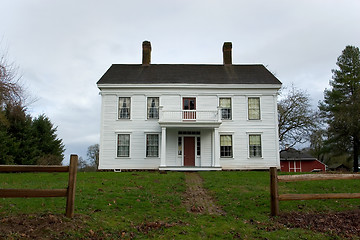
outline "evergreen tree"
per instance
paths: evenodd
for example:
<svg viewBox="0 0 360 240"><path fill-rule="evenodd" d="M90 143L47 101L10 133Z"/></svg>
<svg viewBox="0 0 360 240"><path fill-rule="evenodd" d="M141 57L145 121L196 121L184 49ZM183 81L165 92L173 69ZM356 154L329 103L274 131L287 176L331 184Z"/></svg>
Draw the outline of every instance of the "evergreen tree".
<svg viewBox="0 0 360 240"><path fill-rule="evenodd" d="M8 133L5 127L0 123L0 165L14 164L15 162L15 156L12 154L14 149L18 149L19 148L19 144L17 144L14 138L8 134Z"/></svg>
<svg viewBox="0 0 360 240"><path fill-rule="evenodd" d="M332 80L330 82L331 89L326 89L324 92L324 100L319 107L328 124L328 139L334 150L336 149L349 152L353 157L353 163L354 171L358 172L358 162L360 142L360 53L359 48L352 46L347 46L337 60L337 65L339 69L332 70L333 74Z"/></svg>
<svg viewBox="0 0 360 240"><path fill-rule="evenodd" d="M57 139L56 131L57 129L45 115L41 115L37 118L32 119L30 115L26 114L25 109L19 105L7 104L4 111L0 110L0 164L34 165L38 164L45 165L60 165L63 159L64 146L61 139Z"/></svg>
<svg viewBox="0 0 360 240"><path fill-rule="evenodd" d="M17 147L13 146L13 147L9 153L14 159L13 163L15 164L30 165L34 164L34 160L33 160L38 153L36 150L37 146L33 144L32 127L32 121L31 116L26 114L25 109L21 106L17 104L12 104L8 103L5 108L5 115L9 124L8 123L7 132L8 136L12 138L15 143Z"/></svg>
<svg viewBox="0 0 360 240"><path fill-rule="evenodd" d="M54 165L60 165L63 159L64 146L61 139L58 139L56 134L57 128L53 126L49 118L44 115L41 115L37 118L33 119L32 125L33 137L39 153L38 156L38 163L41 164ZM47 159L49 161L43 161Z"/></svg>

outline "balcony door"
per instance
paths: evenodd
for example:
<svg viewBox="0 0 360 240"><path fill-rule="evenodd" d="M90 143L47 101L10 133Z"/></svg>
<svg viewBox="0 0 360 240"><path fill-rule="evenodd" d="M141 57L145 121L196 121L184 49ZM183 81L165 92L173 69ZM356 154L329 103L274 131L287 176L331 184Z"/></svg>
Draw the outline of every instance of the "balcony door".
<svg viewBox="0 0 360 240"><path fill-rule="evenodd" d="M196 98L183 98L183 119L186 120L196 120Z"/></svg>

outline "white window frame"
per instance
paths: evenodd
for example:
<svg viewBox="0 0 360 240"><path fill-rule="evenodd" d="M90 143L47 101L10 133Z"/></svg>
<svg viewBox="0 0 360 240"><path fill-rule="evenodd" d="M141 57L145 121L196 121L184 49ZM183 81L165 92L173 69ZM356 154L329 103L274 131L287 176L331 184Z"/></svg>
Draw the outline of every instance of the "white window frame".
<svg viewBox="0 0 360 240"><path fill-rule="evenodd" d="M118 97L117 112L117 119L121 121L126 120L131 120L132 118L132 97L130 96L118 96L117 99ZM129 114L129 118L120 118L120 98L128 98L130 99Z"/></svg>
<svg viewBox="0 0 360 240"><path fill-rule="evenodd" d="M115 137L116 135L115 145L116 143L116 149L115 147L116 151L115 154L117 159L131 158L131 133L129 132L116 132ZM129 147L128 152L129 152L128 156L119 156L118 152L119 154L118 145L119 135L128 135L129 137Z"/></svg>
<svg viewBox="0 0 360 240"><path fill-rule="evenodd" d="M182 135L178 135L177 142L177 155L178 157L182 157L183 155L183 137ZM179 147L179 138L181 140L181 144ZM179 148L180 146L180 150Z"/></svg>
<svg viewBox="0 0 360 240"><path fill-rule="evenodd" d="M145 135L145 158L160 158L160 148L161 144L160 137L160 133L156 132L146 132ZM158 137L158 147L157 156L148 156L147 153L147 146L148 148L147 141L147 136L150 135L157 135Z"/></svg>
<svg viewBox="0 0 360 240"><path fill-rule="evenodd" d="M195 141L196 139L196 157L201 157L201 149L202 151L201 146L201 135L199 136L194 136L196 137ZM198 151L199 149L199 153Z"/></svg>
<svg viewBox="0 0 360 240"><path fill-rule="evenodd" d="M233 159L234 157L234 136L233 132L230 133L226 132L222 132L220 133L219 134L219 144L220 158L227 159ZM231 148L231 156L221 156L221 136L231 136L232 145Z"/></svg>
<svg viewBox="0 0 360 240"><path fill-rule="evenodd" d="M261 108L262 104L261 101L261 97L259 96L247 96L247 120L250 121L261 121L262 119L262 113ZM249 111L250 113L249 104L249 99L251 99L252 98L258 98L259 100L259 119L250 119L250 116Z"/></svg>
<svg viewBox="0 0 360 240"><path fill-rule="evenodd" d="M248 158L255 159L263 159L264 152L263 151L263 136L262 132L248 132L247 135L247 142L248 152L247 150L248 154ZM261 156L251 156L250 151L250 136L253 135L259 135L260 137Z"/></svg>
<svg viewBox="0 0 360 240"><path fill-rule="evenodd" d="M221 120L229 121L233 120L233 98L229 96L219 96L218 99L218 105L221 109ZM222 109L220 105L220 99L230 99L230 103L231 117L229 118L223 118L222 111Z"/></svg>
<svg viewBox="0 0 360 240"><path fill-rule="evenodd" d="M160 112L159 114L160 108L160 97L156 96L147 96L146 99L146 115L145 119L148 120L158 120L159 118ZM157 109L158 113L158 117L156 118L149 118L148 109L149 111L148 106L148 100L151 98L158 98L158 105Z"/></svg>

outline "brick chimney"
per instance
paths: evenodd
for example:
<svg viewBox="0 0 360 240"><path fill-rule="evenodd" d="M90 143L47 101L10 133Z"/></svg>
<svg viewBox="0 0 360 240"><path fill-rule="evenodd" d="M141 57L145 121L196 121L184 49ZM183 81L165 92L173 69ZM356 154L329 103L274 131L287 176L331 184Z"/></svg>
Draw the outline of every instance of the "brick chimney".
<svg viewBox="0 0 360 240"><path fill-rule="evenodd" d="M226 65L232 65L232 43L230 42L224 42L223 49L223 64Z"/></svg>
<svg viewBox="0 0 360 240"><path fill-rule="evenodd" d="M143 53L142 58L142 65L145 66L149 66L151 62L151 43L148 41L144 41L142 44Z"/></svg>

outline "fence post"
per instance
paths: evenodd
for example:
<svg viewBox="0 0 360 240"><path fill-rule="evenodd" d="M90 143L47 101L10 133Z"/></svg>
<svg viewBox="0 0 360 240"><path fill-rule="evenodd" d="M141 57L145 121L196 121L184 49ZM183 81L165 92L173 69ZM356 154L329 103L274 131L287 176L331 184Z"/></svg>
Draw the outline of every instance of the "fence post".
<svg viewBox="0 0 360 240"><path fill-rule="evenodd" d="M278 187L277 168L275 167L270 167L270 185L271 203L271 214L272 216L276 216L279 215L279 204Z"/></svg>
<svg viewBox="0 0 360 240"><path fill-rule="evenodd" d="M78 161L78 156L76 155L71 155L70 158L69 173L69 177L67 193L66 213L66 217L71 218L73 218L74 214L74 204L75 198L76 178Z"/></svg>

